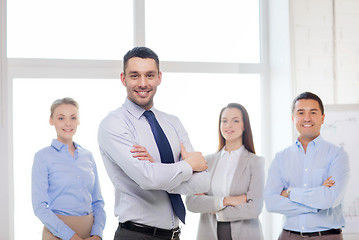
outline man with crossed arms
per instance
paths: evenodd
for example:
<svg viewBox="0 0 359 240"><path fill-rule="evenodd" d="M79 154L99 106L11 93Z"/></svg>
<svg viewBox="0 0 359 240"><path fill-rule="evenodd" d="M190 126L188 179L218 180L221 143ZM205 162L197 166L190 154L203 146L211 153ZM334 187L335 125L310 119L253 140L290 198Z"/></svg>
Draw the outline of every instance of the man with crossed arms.
<svg viewBox="0 0 359 240"><path fill-rule="evenodd" d="M342 148L326 141L320 136L320 130L325 118L323 103L320 98L315 94L308 92L304 92L294 99L292 106L292 119L299 134L295 144L276 154L270 168L264 194L264 198L266 206L269 212L279 213L284 215L283 230L279 238L281 240L291 240L302 239L339 240L343 239L341 229L345 223L342 210L342 204L346 187L348 182L349 172L349 164L348 157Z"/></svg>
<svg viewBox="0 0 359 240"><path fill-rule="evenodd" d="M188 135L178 118L160 111L153 107L153 99L162 79L162 74L159 69L159 62L157 54L147 47L135 47L124 56L124 70L120 78L127 91L127 98L122 106L108 115L100 124L98 138L100 149L107 172L115 188L115 215L118 216L119 224L114 240L131 239L131 240L142 239L162 240L167 239L179 239L179 218L185 223L185 208L179 194L187 195L205 192L209 189L209 175L206 171L207 165L201 153L197 152L186 152L186 150L193 151ZM163 150L164 144L168 147Z"/></svg>

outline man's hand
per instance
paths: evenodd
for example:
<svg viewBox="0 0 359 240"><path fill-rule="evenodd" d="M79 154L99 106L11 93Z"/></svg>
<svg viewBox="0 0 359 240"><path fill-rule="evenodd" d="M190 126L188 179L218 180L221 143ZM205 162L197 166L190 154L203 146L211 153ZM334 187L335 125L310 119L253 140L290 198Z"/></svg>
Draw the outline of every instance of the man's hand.
<svg viewBox="0 0 359 240"><path fill-rule="evenodd" d="M183 160L187 162L191 166L193 171L203 171L207 169L208 167L206 162L201 152L187 152L183 144L181 142L181 155Z"/></svg>
<svg viewBox="0 0 359 240"><path fill-rule="evenodd" d="M133 145L134 148L130 150L133 155L131 155L135 158L138 158L140 160L147 160L153 163L155 162L152 157L148 152L146 148L142 146L138 145Z"/></svg>
<svg viewBox="0 0 359 240"><path fill-rule="evenodd" d="M281 192L281 196L288 198L288 192L286 188L285 190L284 190Z"/></svg>
<svg viewBox="0 0 359 240"><path fill-rule="evenodd" d="M334 180L330 180L332 176L331 176L327 178L324 182L322 186L329 187L329 188L335 185L335 181Z"/></svg>
<svg viewBox="0 0 359 240"><path fill-rule="evenodd" d="M223 204L225 206L237 206L247 202L247 197L245 193L244 195L234 196L230 196L224 197Z"/></svg>

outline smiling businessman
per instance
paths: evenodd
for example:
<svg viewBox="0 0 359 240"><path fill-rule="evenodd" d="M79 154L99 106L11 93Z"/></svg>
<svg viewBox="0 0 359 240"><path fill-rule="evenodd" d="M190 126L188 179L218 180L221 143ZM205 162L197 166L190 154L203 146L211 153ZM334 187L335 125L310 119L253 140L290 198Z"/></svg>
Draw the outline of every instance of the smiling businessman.
<svg viewBox="0 0 359 240"><path fill-rule="evenodd" d="M299 134L296 142L291 146L276 154L268 173L268 177L264 193L264 198L266 206L269 212L284 214L283 230L278 240L292 240L305 238L312 240L320 239L323 240L343 240L342 229L345 223L342 208L343 199L349 176L349 163L347 153L341 148L324 140L320 135L320 130L325 118L323 103L317 95L309 92L304 92L294 99L292 106L292 119Z"/></svg>
<svg viewBox="0 0 359 240"><path fill-rule="evenodd" d="M154 240L179 239L180 231L179 225L181 220L184 224L186 211L180 195L185 195L206 192L209 187L209 176L206 161L200 152L194 152L186 131L178 118L158 110L154 106L153 99L162 80L162 74L159 69L159 62L157 54L147 47L135 47L124 56L124 69L120 79L127 90L127 98L122 106L109 114L100 124L98 138L100 149L107 172L115 188L115 215L118 216L119 225L114 238L115 240L130 239L149 239Z"/></svg>

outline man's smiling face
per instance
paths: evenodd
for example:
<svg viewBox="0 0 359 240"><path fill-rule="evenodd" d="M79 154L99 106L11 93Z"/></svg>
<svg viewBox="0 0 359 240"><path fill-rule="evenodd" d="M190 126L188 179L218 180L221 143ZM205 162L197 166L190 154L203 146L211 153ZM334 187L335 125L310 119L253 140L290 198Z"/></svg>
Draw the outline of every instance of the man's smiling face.
<svg viewBox="0 0 359 240"><path fill-rule="evenodd" d="M123 84L127 90L127 97L133 102L139 106L147 110L153 106L153 99L157 89L157 86L160 85L162 76L161 72L159 72L155 60L150 58L143 58L135 57L128 60L127 66L124 73L121 74L121 80Z"/></svg>
<svg viewBox="0 0 359 240"><path fill-rule="evenodd" d="M320 135L320 131L321 127L324 122L325 115L320 110L319 104L316 100L310 99L301 99L296 102L292 117L294 123L299 134L299 140L309 142L313 140Z"/></svg>

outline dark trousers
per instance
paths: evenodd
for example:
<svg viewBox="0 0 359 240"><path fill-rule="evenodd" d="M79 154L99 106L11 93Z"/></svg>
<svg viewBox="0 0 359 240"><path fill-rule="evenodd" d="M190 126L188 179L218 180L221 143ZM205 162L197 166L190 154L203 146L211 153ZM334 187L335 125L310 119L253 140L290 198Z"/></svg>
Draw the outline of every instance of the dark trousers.
<svg viewBox="0 0 359 240"><path fill-rule="evenodd" d="M291 233L283 230L281 233L281 234L278 239L279 240L317 240L343 240L343 238L342 234L328 235L321 236L305 237L299 236L301 235Z"/></svg>
<svg viewBox="0 0 359 240"><path fill-rule="evenodd" d="M118 226L114 238L114 240L171 240L168 238L169 239L163 238L150 236L143 233L133 231L126 229L120 227L122 226ZM173 240L180 240L180 238L178 237Z"/></svg>
<svg viewBox="0 0 359 240"><path fill-rule="evenodd" d="M230 222L217 222L217 234L218 240L232 240L231 233L231 227Z"/></svg>

